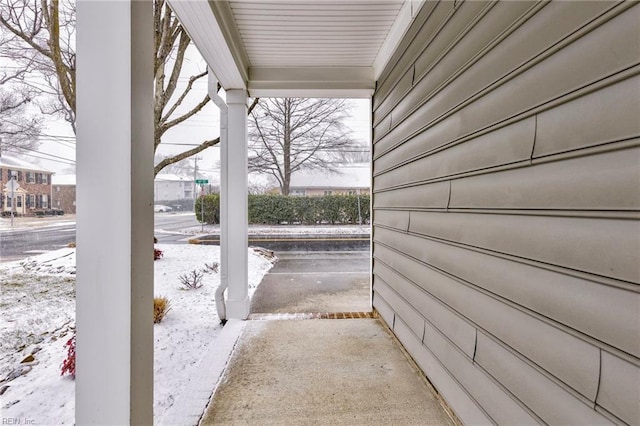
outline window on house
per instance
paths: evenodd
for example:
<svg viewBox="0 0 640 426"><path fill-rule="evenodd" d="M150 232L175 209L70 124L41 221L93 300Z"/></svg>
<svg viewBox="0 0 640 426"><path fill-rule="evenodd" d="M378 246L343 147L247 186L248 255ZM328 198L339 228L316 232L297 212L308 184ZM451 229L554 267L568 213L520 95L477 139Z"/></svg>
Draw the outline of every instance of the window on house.
<svg viewBox="0 0 640 426"><path fill-rule="evenodd" d="M27 207L31 209L35 209L36 202L35 198L37 197L33 194L29 194L28 196L27 203Z"/></svg>
<svg viewBox="0 0 640 426"><path fill-rule="evenodd" d="M49 206L49 202L48 197L47 195L43 195L42 198L42 208L48 208Z"/></svg>
<svg viewBox="0 0 640 426"><path fill-rule="evenodd" d="M17 179L18 181L22 181L23 179L23 175L22 171L18 171L17 174Z"/></svg>
<svg viewBox="0 0 640 426"><path fill-rule="evenodd" d="M22 197L20 196L19 195L16 199L16 203L18 208L21 208L22 206Z"/></svg>
<svg viewBox="0 0 640 426"><path fill-rule="evenodd" d="M324 195L332 195L332 191L328 190L329 191L324 191Z"/></svg>
<svg viewBox="0 0 640 426"><path fill-rule="evenodd" d="M48 175L43 173L42 176L42 182L43 184L47 184L48 182Z"/></svg>
<svg viewBox="0 0 640 426"><path fill-rule="evenodd" d="M27 172L27 182L30 183L35 183L35 173L31 172Z"/></svg>
<svg viewBox="0 0 640 426"><path fill-rule="evenodd" d="M12 173L11 169L7 169L7 180L11 180L12 178Z"/></svg>
<svg viewBox="0 0 640 426"><path fill-rule="evenodd" d="M10 195L7 195L6 198L6 204L7 208L11 208L12 206L12 200Z"/></svg>

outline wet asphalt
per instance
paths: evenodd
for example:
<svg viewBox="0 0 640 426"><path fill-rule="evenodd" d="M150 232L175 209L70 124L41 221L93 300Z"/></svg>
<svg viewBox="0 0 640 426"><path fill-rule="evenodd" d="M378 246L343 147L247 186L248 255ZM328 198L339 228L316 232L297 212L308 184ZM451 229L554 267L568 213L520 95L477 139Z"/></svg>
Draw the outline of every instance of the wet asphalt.
<svg viewBox="0 0 640 426"><path fill-rule="evenodd" d="M266 313L367 312L371 311L370 290L370 260L369 251L344 251L340 252L276 252L279 261L265 277L252 298L251 313Z"/></svg>

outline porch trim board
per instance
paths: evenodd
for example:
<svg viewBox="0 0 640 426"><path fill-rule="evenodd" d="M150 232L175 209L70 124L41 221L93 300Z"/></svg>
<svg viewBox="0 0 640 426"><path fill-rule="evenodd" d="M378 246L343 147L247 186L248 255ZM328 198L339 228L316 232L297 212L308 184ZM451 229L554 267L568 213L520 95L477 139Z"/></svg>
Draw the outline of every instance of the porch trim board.
<svg viewBox="0 0 640 426"><path fill-rule="evenodd" d="M128 1L110 2L79 1L77 5L77 131L77 205L77 235L76 354L76 424L129 424L144 425L153 423L153 208L153 11L151 2Z"/></svg>

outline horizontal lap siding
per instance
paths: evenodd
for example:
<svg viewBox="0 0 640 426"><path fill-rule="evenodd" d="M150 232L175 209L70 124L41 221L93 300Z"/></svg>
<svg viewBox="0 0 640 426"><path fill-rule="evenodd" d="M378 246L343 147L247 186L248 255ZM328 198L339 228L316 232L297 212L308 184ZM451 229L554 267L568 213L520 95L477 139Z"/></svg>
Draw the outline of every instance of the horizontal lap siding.
<svg viewBox="0 0 640 426"><path fill-rule="evenodd" d="M640 4L601 2L442 2L424 4L379 82L373 101L374 142L373 185L373 304L430 379L464 422L509 424L554 423L575 424L637 423L640 418L640 91Z"/></svg>

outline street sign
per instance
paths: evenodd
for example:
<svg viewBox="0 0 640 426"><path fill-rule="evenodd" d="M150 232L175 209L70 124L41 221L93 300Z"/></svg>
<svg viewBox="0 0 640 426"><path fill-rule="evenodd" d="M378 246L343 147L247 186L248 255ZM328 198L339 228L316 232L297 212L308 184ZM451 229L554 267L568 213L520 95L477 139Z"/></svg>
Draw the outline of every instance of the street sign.
<svg viewBox="0 0 640 426"><path fill-rule="evenodd" d="M204 184L208 184L208 179L196 179L195 182L197 184L203 185Z"/></svg>

